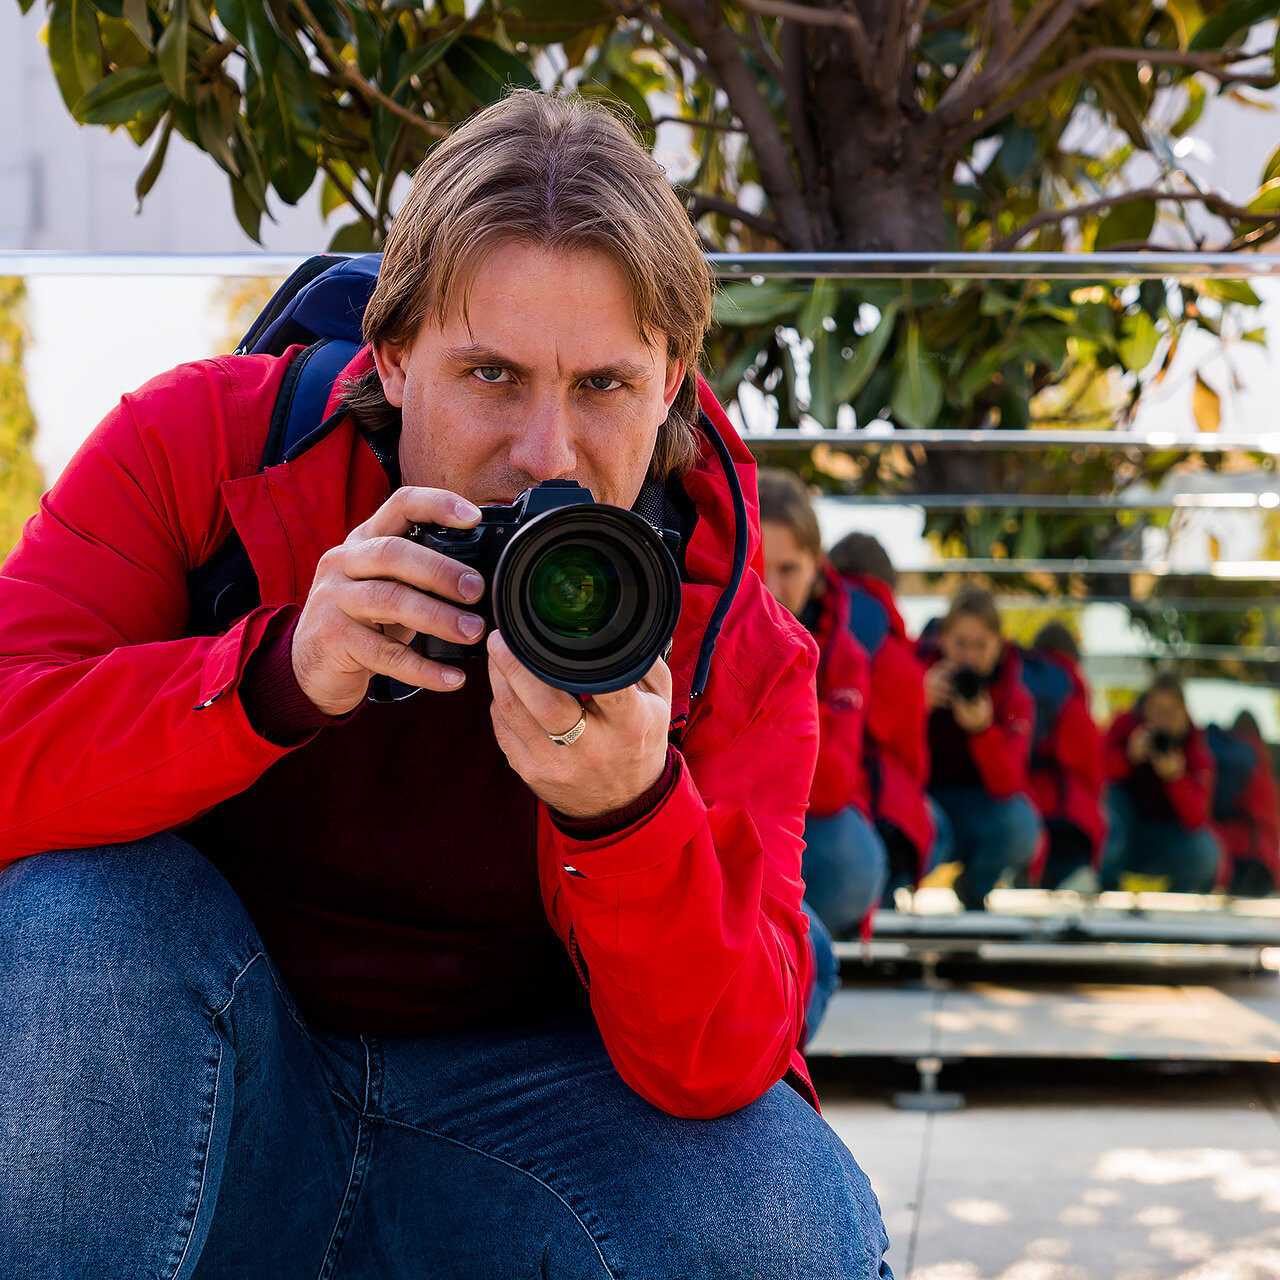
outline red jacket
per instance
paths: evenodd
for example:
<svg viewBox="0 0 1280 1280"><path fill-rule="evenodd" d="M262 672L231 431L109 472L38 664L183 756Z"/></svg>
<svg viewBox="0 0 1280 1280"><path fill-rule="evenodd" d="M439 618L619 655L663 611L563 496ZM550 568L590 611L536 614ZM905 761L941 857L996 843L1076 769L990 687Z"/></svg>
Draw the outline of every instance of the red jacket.
<svg viewBox="0 0 1280 1280"><path fill-rule="evenodd" d="M321 556L389 497L388 477L348 419L294 461L258 472L272 405L295 348L283 357L226 357L183 366L152 381L111 412L42 502L0 576L0 865L38 851L100 845L178 827L249 785L287 752L253 731L236 690L248 660L267 636L296 616ZM753 461L704 385L700 404L717 429L737 485L708 436L685 487L699 514L686 553L687 579L670 662L674 686L671 729L683 752L680 779L655 811L617 836L581 843L561 832L539 805L537 856L545 913L565 946L586 961L592 1008L615 1066L635 1091L672 1114L709 1118L747 1105L789 1072L808 1088L799 1051L809 967L800 873L805 806L817 748L814 645L763 587ZM185 574L208 558L235 526L253 562L265 602L221 635L184 637L188 609ZM369 367L367 351L350 370Z"/></svg>
<svg viewBox="0 0 1280 1280"><path fill-rule="evenodd" d="M848 599L839 575L827 564L822 580L824 591L813 600L817 615L810 628L819 648L817 683L820 733L818 759L810 795L810 813L817 817L829 816L853 805L869 819L870 812L863 758L863 740L870 686L870 670L866 653L848 628Z"/></svg>
<svg viewBox="0 0 1280 1280"><path fill-rule="evenodd" d="M1266 744L1256 735L1232 730L1231 736L1248 745L1254 754L1255 764L1228 814L1216 814L1213 824L1224 852L1223 887L1230 884L1235 862L1239 859L1249 859L1259 862L1269 871L1274 884L1280 886L1280 797Z"/></svg>
<svg viewBox="0 0 1280 1280"><path fill-rule="evenodd" d="M969 734L959 729L948 707L937 708L930 714L931 787L950 785L952 776L967 768L966 762L946 759L953 751L964 750L976 784L996 800L1029 792L1029 772L1034 706L1021 678L1021 660L1015 646L1006 642L987 691L993 702L993 722L981 733ZM929 668L941 660L934 635L927 633L918 641L918 654Z"/></svg>
<svg viewBox="0 0 1280 1280"><path fill-rule="evenodd" d="M908 636L889 585L867 575L845 575L844 581L854 598L883 613L885 628L882 640L870 655L870 692L865 745L866 769L871 781L872 803L875 819L892 825L907 838L920 856L922 868L935 839L935 826L926 796L929 775L928 716L924 687L925 668Z"/></svg>
<svg viewBox="0 0 1280 1280"><path fill-rule="evenodd" d="M1107 828L1103 799L1106 780L1104 738L1089 712L1089 692L1077 664L1065 655L1036 651L1033 657L1056 664L1070 680L1070 692L1045 732L1034 741L1030 778L1033 797L1046 821L1062 821L1074 826L1088 837L1096 859L1101 857Z"/></svg>
<svg viewBox="0 0 1280 1280"><path fill-rule="evenodd" d="M1192 724L1182 748L1186 761L1186 773L1174 782L1166 783L1160 780L1148 762L1136 767L1128 760L1127 747L1130 736L1142 721L1140 707L1121 713L1113 722L1106 736L1106 768L1108 781L1124 787L1134 799L1139 817L1145 820L1174 821L1188 831L1203 827L1209 822L1215 779L1215 765L1202 730Z"/></svg>

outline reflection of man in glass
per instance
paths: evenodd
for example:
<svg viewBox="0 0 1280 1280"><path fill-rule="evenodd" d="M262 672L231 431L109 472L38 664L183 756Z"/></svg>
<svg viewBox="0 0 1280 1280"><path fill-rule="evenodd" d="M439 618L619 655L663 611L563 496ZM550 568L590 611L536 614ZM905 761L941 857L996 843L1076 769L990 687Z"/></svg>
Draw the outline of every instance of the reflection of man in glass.
<svg viewBox="0 0 1280 1280"><path fill-rule="evenodd" d="M264 474L257 471L277 392L297 353L207 361L169 372L122 401L55 487L0 577L0 862L0 975L0 1274L7 1276L600 1276L882 1276L883 1229L869 1184L816 1111L797 1050L807 969L799 871L804 804L816 746L810 646L758 579L751 462L693 372L709 314L710 287L695 234L652 160L610 115L523 94L480 115L432 153L395 224L357 358L310 448ZM518 665L496 632L475 662L435 664L406 644L414 632L475 642L481 584L458 563L400 536L418 520L467 528L487 505L552 477L572 480L681 534L682 611L671 654L634 685L583 706ZM220 635L190 634L188 579L236 530L252 562L264 601ZM372 672L423 688L416 698L380 706L365 699Z"/></svg>

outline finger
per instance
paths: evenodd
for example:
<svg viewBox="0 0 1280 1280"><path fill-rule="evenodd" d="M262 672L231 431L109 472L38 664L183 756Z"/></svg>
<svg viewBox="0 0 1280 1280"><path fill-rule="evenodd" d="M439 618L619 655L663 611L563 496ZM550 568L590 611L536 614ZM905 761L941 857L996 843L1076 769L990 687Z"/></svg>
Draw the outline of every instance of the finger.
<svg viewBox="0 0 1280 1280"><path fill-rule="evenodd" d="M481 519L479 509L465 499L450 491L425 487L403 486L395 491L374 514L350 535L349 539L363 540L374 537L405 534L412 525L421 523L436 524L457 528L471 528Z"/></svg>
<svg viewBox="0 0 1280 1280"><path fill-rule="evenodd" d="M466 603L473 603L483 595L485 585L482 577L469 567L441 553L402 536L381 535L354 543L350 542L326 554L326 561L331 557L333 566L346 577L353 579L385 579L398 581L428 592Z"/></svg>
<svg viewBox="0 0 1280 1280"><path fill-rule="evenodd" d="M635 684L613 692L593 695L593 701L599 710L607 716L622 711L641 693L658 696L669 705L671 700L673 684L669 666L659 657L650 668Z"/></svg>
<svg viewBox="0 0 1280 1280"><path fill-rule="evenodd" d="M583 713L582 705L571 695L540 680L513 655L500 634L496 629L489 634L488 647L491 663L510 685L517 699L521 702L544 733L562 734L574 726Z"/></svg>
<svg viewBox="0 0 1280 1280"><path fill-rule="evenodd" d="M501 669L490 654L489 663L490 684L493 695L492 708L498 719L495 723L495 732L500 721L503 728L513 739L521 744L521 750L531 762L541 761L539 771L546 772L546 761L558 761L560 757L551 755L551 751L560 749L549 740L549 731L532 714ZM499 742L510 758L511 752L505 738L500 735ZM562 732L573 726L567 724L557 731Z"/></svg>
<svg viewBox="0 0 1280 1280"><path fill-rule="evenodd" d="M350 582L335 598L335 602L350 619L365 626L381 628L394 627L460 644L471 644L478 641L484 630L484 621L479 615L457 609L441 600L395 581L378 579Z"/></svg>
<svg viewBox="0 0 1280 1280"><path fill-rule="evenodd" d="M460 669L425 658L409 646L391 637L359 627L349 646L352 657L367 671L388 676L404 684L440 692L452 691L462 686L466 676Z"/></svg>

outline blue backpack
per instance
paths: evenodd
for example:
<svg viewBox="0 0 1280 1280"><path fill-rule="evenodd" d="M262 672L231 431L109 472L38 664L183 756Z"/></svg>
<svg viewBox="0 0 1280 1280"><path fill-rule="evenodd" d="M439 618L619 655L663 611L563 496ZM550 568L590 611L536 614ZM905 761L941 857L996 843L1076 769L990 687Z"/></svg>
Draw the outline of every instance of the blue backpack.
<svg viewBox="0 0 1280 1280"><path fill-rule="evenodd" d="M846 594L849 604L849 615L848 628L868 655L869 660L874 661L890 630L890 621L888 612L881 601L874 596L861 590L847 579L842 579L846 588Z"/></svg>
<svg viewBox="0 0 1280 1280"><path fill-rule="evenodd" d="M1213 815L1215 819L1224 820L1237 816L1240 799L1257 764L1255 752L1248 743L1229 731L1212 724L1206 730L1207 743L1216 763L1215 788L1213 802Z"/></svg>
<svg viewBox="0 0 1280 1280"><path fill-rule="evenodd" d="M1052 733L1073 690L1073 683L1068 673L1053 659L1035 651L1021 649L1023 683L1033 700L1035 711L1032 755L1035 763L1054 764L1048 745Z"/></svg>
<svg viewBox="0 0 1280 1280"><path fill-rule="evenodd" d="M236 348L235 354L283 354L291 345L305 345L286 372L275 403L261 462L262 470L298 456L320 440L337 423L322 416L336 377L363 346L362 317L376 282L382 255L371 254L353 258L317 254L299 266L276 292ZM259 583L239 536L234 531L206 562L188 574L189 615L187 635L217 635L261 603ZM395 487L399 484L396 451L382 447L373 432L366 437Z"/></svg>

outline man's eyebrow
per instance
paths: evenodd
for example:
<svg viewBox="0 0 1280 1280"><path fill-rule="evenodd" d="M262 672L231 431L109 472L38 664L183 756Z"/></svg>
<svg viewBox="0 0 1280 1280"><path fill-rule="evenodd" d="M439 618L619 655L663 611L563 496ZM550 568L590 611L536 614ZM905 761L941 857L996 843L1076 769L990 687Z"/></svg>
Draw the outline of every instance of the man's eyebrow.
<svg viewBox="0 0 1280 1280"><path fill-rule="evenodd" d="M460 365L478 367L489 365L505 368L522 377L527 377L530 371L527 367L494 348L477 343L448 348L445 353L446 358ZM652 376L653 366L623 357L603 362L598 366L580 370L571 375L575 381L604 376L627 382L640 382Z"/></svg>

